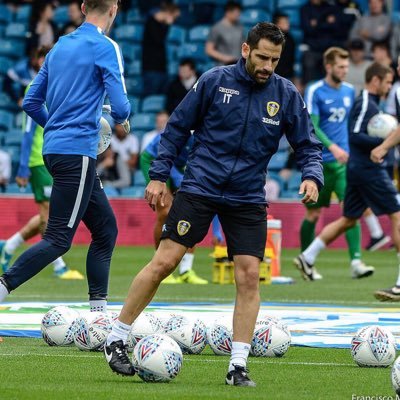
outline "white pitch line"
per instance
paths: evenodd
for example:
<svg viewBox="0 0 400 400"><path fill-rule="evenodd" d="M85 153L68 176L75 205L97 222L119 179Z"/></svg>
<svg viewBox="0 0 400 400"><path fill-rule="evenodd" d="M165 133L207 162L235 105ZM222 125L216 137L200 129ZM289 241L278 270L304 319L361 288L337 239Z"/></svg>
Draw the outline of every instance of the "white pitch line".
<svg viewBox="0 0 400 400"><path fill-rule="evenodd" d="M354 366L354 364L345 363L309 362L280 361L271 360L266 358L262 360L252 359L248 362L251 364L267 364L290 365L317 366L331 366L335 367L340 366L348 367L350 366ZM64 354L32 353L14 354L16 353L0 353L0 357L26 357L30 356L47 357L58 357L62 358L66 357L71 358L100 358L100 354L95 354L91 355L87 354ZM184 358L184 362L190 362L213 363L227 363L227 357L222 357L220 358L211 359L195 358Z"/></svg>

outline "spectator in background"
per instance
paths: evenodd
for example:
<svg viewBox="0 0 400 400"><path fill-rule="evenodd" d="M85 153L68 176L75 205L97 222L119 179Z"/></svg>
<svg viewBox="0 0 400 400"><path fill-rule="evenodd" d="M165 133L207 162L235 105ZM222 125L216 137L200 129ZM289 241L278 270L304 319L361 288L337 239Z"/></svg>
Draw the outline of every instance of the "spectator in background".
<svg viewBox="0 0 400 400"><path fill-rule="evenodd" d="M170 115L171 114L187 93L194 85L198 78L196 71L196 67L194 61L191 59L182 59L179 65L178 74L176 78L170 83L167 89L166 109Z"/></svg>
<svg viewBox="0 0 400 400"><path fill-rule="evenodd" d="M274 72L287 79L294 80L294 74L295 52L295 42L293 37L290 33L290 21L288 15L279 12L273 15L273 23L279 27L284 34L286 42L281 54L279 62Z"/></svg>
<svg viewBox="0 0 400 400"><path fill-rule="evenodd" d="M142 46L142 69L144 88L144 95L156 94L165 92L165 84L168 78L167 69L166 40L170 27L180 15L180 10L176 4L162 4L161 8L155 9L149 14L144 27Z"/></svg>
<svg viewBox="0 0 400 400"><path fill-rule="evenodd" d="M303 43L307 45L307 49L304 51L302 59L303 67L303 83L306 84L311 81L320 79L324 76L323 61L323 53L328 47L339 45L338 40L336 40L337 26L337 22L335 12L335 7L329 4L324 0L310 0L300 8L301 25L304 35Z"/></svg>
<svg viewBox="0 0 400 400"><path fill-rule="evenodd" d="M11 176L11 158L9 153L0 149L0 188L1 192L5 192L6 188Z"/></svg>
<svg viewBox="0 0 400 400"><path fill-rule="evenodd" d="M359 95L364 86L365 75L366 69L373 63L365 58L365 45L363 39L354 39L349 42L348 48L350 57L349 70L347 76L347 81L353 85L357 96Z"/></svg>
<svg viewBox="0 0 400 400"><path fill-rule="evenodd" d="M237 60L241 58L241 46L245 39L243 26L239 22L242 8L239 2L233 1L228 1L225 6L225 13L223 18L212 27L205 47L206 54L210 57L215 60L221 65L226 65L236 63Z"/></svg>
<svg viewBox="0 0 400 400"><path fill-rule="evenodd" d="M374 42L381 42L389 40L391 29L391 21L390 16L384 13L384 0L369 0L369 14L363 16L356 20L350 32L350 39L359 38L364 40L366 44L366 51L367 57L371 57L371 47Z"/></svg>
<svg viewBox="0 0 400 400"><path fill-rule="evenodd" d="M393 59L396 59L399 54L400 54L400 22L398 22L392 25L392 32L390 40L390 43L391 55Z"/></svg>
<svg viewBox="0 0 400 400"><path fill-rule="evenodd" d="M394 74L394 80L397 80L398 77L396 73L395 74L396 69L396 65L391 56L390 49L388 42L376 42L374 43L373 43L371 48L371 52L373 59L373 61L389 67L393 70Z"/></svg>
<svg viewBox="0 0 400 400"><path fill-rule="evenodd" d="M349 36L350 31L355 22L361 15L360 9L358 4L354 1L350 0L336 0L334 8L335 17L337 22L336 39L338 40L338 44L342 47L346 46Z"/></svg>
<svg viewBox="0 0 400 400"><path fill-rule="evenodd" d="M155 138L154 137L163 132L167 123L169 118L169 114L167 111L163 110L157 113L156 118L156 128L153 130L146 133L143 137L140 146L141 152L143 152L151 141Z"/></svg>
<svg viewBox="0 0 400 400"><path fill-rule="evenodd" d="M62 34L68 34L70 33L80 26L83 22L83 15L81 11L81 1L77 0L70 2L68 8L69 22L65 24L62 30Z"/></svg>
<svg viewBox="0 0 400 400"><path fill-rule="evenodd" d="M32 8L32 12L29 31L30 31L30 38L28 41L28 50L29 50L43 46L52 47L58 39L59 35L58 30L56 24L52 21L54 14L54 5L50 2L41 1L38 5L36 5Z"/></svg>
<svg viewBox="0 0 400 400"><path fill-rule="evenodd" d="M8 70L4 82L4 91L21 107L26 87L30 84L37 74L46 55L49 51L49 47L40 47L42 48L32 50L29 58L23 59L15 64L15 65Z"/></svg>
<svg viewBox="0 0 400 400"><path fill-rule="evenodd" d="M385 112L394 116L397 118L399 123L400 123L400 79L393 84L393 85L389 93L385 106ZM400 54L397 59L397 66L396 70L399 77L400 75Z"/></svg>

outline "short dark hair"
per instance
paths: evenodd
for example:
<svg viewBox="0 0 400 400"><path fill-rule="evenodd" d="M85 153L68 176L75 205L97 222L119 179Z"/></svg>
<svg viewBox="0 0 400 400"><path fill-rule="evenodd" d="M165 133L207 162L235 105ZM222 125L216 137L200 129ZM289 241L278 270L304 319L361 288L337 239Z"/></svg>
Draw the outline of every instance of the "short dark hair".
<svg viewBox="0 0 400 400"><path fill-rule="evenodd" d="M248 33L247 37L246 42L249 46L251 50L257 48L258 44L261 39L266 39L270 41L276 45L280 45L284 46L285 42L285 38L284 34L275 24L268 22L261 22L253 26Z"/></svg>
<svg viewBox="0 0 400 400"><path fill-rule="evenodd" d="M371 51L373 52L376 48L385 49L390 56L390 49L389 44L385 41L377 41L379 42L374 42L371 47Z"/></svg>
<svg viewBox="0 0 400 400"><path fill-rule="evenodd" d="M97 12L100 14L104 14L108 11L111 6L117 3L119 4L120 1L114 0L83 0L84 5L87 12Z"/></svg>
<svg viewBox="0 0 400 400"><path fill-rule="evenodd" d="M367 69L365 75L365 83L370 83L374 76L378 77L381 81L386 77L386 75L390 73L393 74L393 70L389 67L377 62L373 62Z"/></svg>
<svg viewBox="0 0 400 400"><path fill-rule="evenodd" d="M224 7L224 12L232 11L237 9L242 10L242 7L240 3L236 1L227 1L227 2Z"/></svg>
<svg viewBox="0 0 400 400"><path fill-rule="evenodd" d="M289 16L283 12L279 11L275 12L272 19L272 21L275 25L280 19L284 18L289 19Z"/></svg>
<svg viewBox="0 0 400 400"><path fill-rule="evenodd" d="M191 58L184 58L180 61L179 66L189 65L188 66L193 70L197 69L196 68L196 66L194 60Z"/></svg>

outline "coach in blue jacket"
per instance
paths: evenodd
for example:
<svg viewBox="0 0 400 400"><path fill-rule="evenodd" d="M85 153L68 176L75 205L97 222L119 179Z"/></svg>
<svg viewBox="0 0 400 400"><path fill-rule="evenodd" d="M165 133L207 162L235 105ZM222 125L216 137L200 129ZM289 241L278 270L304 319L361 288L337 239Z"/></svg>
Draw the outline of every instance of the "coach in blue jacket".
<svg viewBox="0 0 400 400"><path fill-rule="evenodd" d="M321 149L321 143L316 139L304 101L292 83L274 73L284 44L284 34L272 23L259 23L250 30L246 41L242 46L242 59L235 65L214 68L203 75L172 114L160 142L158 157L153 162L149 175L152 180L146 188L146 198L153 209L159 200L163 204L167 191L165 183L175 160L190 135L190 129L194 130L194 143L190 153L181 188L177 194L163 230L161 243L153 259L134 279L124 306L107 342L106 355L111 368L118 372L127 367L117 360L131 324L153 297L161 281L173 271L188 248L193 246L205 237L212 219L217 213L225 234L230 258L234 259L237 294L233 320L233 340L231 356L226 384L241 386L256 386L247 373L246 364L259 307L259 264L264 255L267 225L264 187L268 162L277 149L281 135L286 134L289 142L295 151L298 164L302 172L302 183L300 187L304 203L315 202L318 196L318 189L323 183Z"/></svg>
<svg viewBox="0 0 400 400"><path fill-rule="evenodd" d="M23 103L24 110L35 122L44 128L43 156L46 166L53 178L48 225L42 240L22 254L10 269L6 271L0 279L0 302L12 291L35 275L70 248L74 234L81 220L85 223L92 235L92 242L89 249L86 263L91 311L105 311L110 262L117 235L117 227L115 217L96 173L96 166L101 112L106 92L109 97L112 109L111 115L117 123L122 123L128 129L127 119L130 113L130 105L127 97L123 75L123 61L118 45L105 35L115 19L118 7L118 0L84 0L81 8L87 19L77 30L60 38L47 56L43 65L28 91Z"/></svg>

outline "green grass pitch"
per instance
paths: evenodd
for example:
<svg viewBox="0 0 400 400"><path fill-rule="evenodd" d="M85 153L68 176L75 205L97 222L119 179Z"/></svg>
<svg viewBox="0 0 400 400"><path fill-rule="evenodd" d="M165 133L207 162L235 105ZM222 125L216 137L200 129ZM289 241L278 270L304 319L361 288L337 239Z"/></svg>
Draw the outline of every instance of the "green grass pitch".
<svg viewBox="0 0 400 400"><path fill-rule="evenodd" d="M4 342L0 344L0 398L9 400L64 399L100 400L105 399L231 399L353 399L364 400L369 396L395 396L390 384L390 369L369 369L356 367L348 350L292 347L283 359L270 359L250 358L249 365L251 376L259 385L255 388L234 388L224 386L228 358L213 355L209 349L199 356L185 356L182 371L174 381L168 384L155 384L143 383L138 377L130 378L120 377L111 373L101 354L81 352L75 348L55 348L47 346L41 339L4 338ZM317 266L324 279L319 282L303 282L290 262L297 251L284 250L282 260L282 275L292 276L297 280L294 285L261 286L261 301L332 304L352 306L395 307L393 303L379 303L372 295L374 290L392 285L397 277L397 258L394 251L384 251L364 254L365 261L377 268L374 277L357 281L351 279L347 253L339 250L328 250L321 255ZM87 286L85 281L61 281L52 277L52 268L50 267L8 297L6 301L87 301ZM115 251L112 264L109 301L123 301L133 276L150 258L153 250L149 248L129 247L118 247ZM210 285L205 286L163 285L154 300L164 302L233 302L235 290L231 285ZM211 280L211 260L208 256L210 249L199 248L196 252L195 267L198 274ZM74 246L65 258L70 266L84 272L86 246Z"/></svg>

